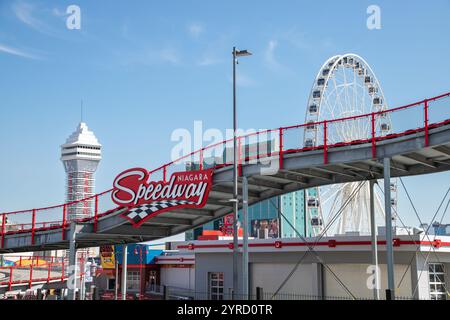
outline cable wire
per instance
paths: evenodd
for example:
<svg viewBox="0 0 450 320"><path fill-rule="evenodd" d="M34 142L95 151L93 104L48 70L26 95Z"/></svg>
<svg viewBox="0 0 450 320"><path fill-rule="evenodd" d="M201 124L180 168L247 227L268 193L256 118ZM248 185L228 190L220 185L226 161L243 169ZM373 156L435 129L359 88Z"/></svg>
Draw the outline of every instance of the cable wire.
<svg viewBox="0 0 450 320"><path fill-rule="evenodd" d="M345 201L345 202L338 211L325 228L321 233L312 246L308 246L308 250L303 254L292 270L281 284L275 292L272 298L276 296L295 272L298 267L306 256L309 251L315 247L317 243L321 240L327 231L340 215L350 202L355 196L359 191L366 180L362 180L357 187L350 195ZM350 291L350 295L355 298L353 294L352 295Z"/></svg>

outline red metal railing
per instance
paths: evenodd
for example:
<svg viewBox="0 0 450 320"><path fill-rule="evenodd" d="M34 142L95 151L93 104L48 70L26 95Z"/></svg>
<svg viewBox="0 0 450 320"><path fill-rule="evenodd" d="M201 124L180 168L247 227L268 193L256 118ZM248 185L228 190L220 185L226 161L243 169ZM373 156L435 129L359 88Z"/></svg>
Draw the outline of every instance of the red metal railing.
<svg viewBox="0 0 450 320"><path fill-rule="evenodd" d="M342 146L366 143L371 144L373 158L377 157L377 143L384 140L420 132L424 132L426 146L429 146L429 130L450 123L450 92L444 94L392 109L336 119L328 119L312 123L302 124L255 132L238 137L238 168L240 176L244 165L258 161L268 161L275 162L279 168L283 169L283 155L314 150L322 150L324 165L328 162L330 149ZM94 209L84 218L77 218L78 222L92 221L96 232L99 218L117 209L110 196L111 189L90 197L80 200L49 207L11 212L0 213L2 220L0 231L0 242L1 248L5 248L5 236L12 233L31 232L31 244L34 244L35 233L42 230L61 229L61 238L65 241L65 231L70 224L69 213L76 206L90 201L94 202ZM161 166L149 172L153 179L167 181L168 175L177 171L185 171L187 162L198 163L198 169L209 168L219 169L233 164L233 138L199 149ZM304 144L305 137L304 133L309 127L315 130L316 141L311 144ZM346 128L351 126L362 129L349 136ZM381 129L383 124L387 125L394 122L394 128ZM15 224L5 223L6 219L11 220L17 220ZM212 159L212 163L205 163Z"/></svg>
<svg viewBox="0 0 450 320"><path fill-rule="evenodd" d="M15 285L27 285L30 289L34 283L46 283L64 281L67 279L69 263L66 258L62 258L50 256L13 256L3 255L3 259L9 262L14 262L14 266L0 266L0 273L3 277L0 277L0 287L4 287L7 286L9 292ZM84 270L84 266L85 258L82 256L78 258L81 271ZM84 276L84 272L80 272L79 277Z"/></svg>

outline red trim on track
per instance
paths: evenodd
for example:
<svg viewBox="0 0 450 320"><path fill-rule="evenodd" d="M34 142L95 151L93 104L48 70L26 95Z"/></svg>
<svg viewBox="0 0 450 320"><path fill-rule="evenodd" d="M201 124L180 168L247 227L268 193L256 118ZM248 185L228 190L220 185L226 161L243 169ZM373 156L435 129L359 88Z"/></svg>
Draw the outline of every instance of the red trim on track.
<svg viewBox="0 0 450 320"><path fill-rule="evenodd" d="M282 247L309 247L326 246L330 247L347 246L371 246L371 240L363 241L340 241L333 239L330 240L321 242L290 242L276 241L272 243L249 243L248 246L251 247L270 247L277 248L277 242L281 243ZM442 242L438 239L436 239L440 241L418 241L402 240L398 239L394 239L394 240L398 246L405 245L417 245L441 247L450 247L450 242ZM229 247L229 243L219 244L191 244L185 245L180 245L176 247L181 249L196 250L194 249L224 248L233 249ZM386 245L386 240L377 241L377 245ZM239 247L242 247L242 244L239 244Z"/></svg>

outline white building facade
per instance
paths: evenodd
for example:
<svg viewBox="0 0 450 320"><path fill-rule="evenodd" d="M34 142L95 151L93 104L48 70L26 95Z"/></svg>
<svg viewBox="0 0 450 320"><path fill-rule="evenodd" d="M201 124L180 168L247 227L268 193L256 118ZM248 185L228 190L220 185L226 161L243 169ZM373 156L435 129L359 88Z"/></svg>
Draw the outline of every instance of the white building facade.
<svg viewBox="0 0 450 320"><path fill-rule="evenodd" d="M265 299L374 299L375 278L373 273L371 243L370 237L362 236L339 236L320 239L314 246L314 254L303 241L297 238L281 239L249 240L249 285L250 295L255 298L259 289ZM394 238L394 275L396 287L395 296L401 299L448 299L450 271L450 237L434 237L430 240L425 235L403 236ZM223 241L206 241L176 242L171 244L171 249L179 250L179 254L195 258L195 286L193 292L208 294L202 298L215 299L229 299L233 281L232 269L232 243L228 240ZM379 279L378 291L380 299L384 299L387 286L387 278L385 242L380 236L378 241ZM185 284L187 273L183 270L183 277L171 274L169 282L161 281L162 285L188 288L193 286ZM239 291L242 287L242 274L239 272ZM314 245L314 238L309 238L309 245ZM240 255L238 264L241 271L242 261ZM171 273L177 273L177 268L172 268ZM182 279L179 283L174 283L174 279ZM169 264L171 260L166 260L165 265Z"/></svg>

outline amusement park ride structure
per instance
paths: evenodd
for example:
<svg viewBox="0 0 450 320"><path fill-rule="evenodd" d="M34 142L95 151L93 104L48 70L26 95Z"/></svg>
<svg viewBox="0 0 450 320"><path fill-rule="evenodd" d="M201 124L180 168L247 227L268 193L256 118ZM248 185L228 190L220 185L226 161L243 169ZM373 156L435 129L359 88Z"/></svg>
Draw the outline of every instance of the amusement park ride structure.
<svg viewBox="0 0 450 320"><path fill-rule="evenodd" d="M383 175L383 164L378 160L387 156L392 157L391 172L393 177L407 176L450 170L450 116L446 114L450 109L445 106L449 103L450 92L438 96L400 107L358 116L318 122L314 125L330 127L340 122L367 121L374 124L374 119L385 114L398 117L407 116L418 125L412 125L389 134L377 135L375 129L367 136L348 142L337 142L330 145L326 138L321 145L306 147L298 142L308 124L304 124L269 130L257 134L269 135L279 142L277 149L254 155L241 155L238 160L239 174L247 176L249 184L249 205L268 198L297 190L342 183L372 179L381 179ZM232 209L226 200L230 198L232 184L231 161L214 166L214 183L204 209L184 209L165 212L149 220L139 228L134 228L119 215L126 209L113 204L110 189L89 198L50 207L0 213L2 220L0 228L0 252L19 252L61 249L68 248L68 236L71 222L77 222L83 230L78 240L78 247L89 247L115 243L137 242L165 237L185 231L231 213ZM149 172L155 180L165 180L170 171L174 172L183 167L182 162L191 160L195 157L200 158L208 152L228 147L230 140L201 149ZM91 201L95 202L93 216L71 220L67 217L68 208L80 202ZM252 162L257 158L261 160L266 159L277 166L277 170L270 175L261 174L268 165ZM238 138L242 146L251 135ZM427 121L423 120L427 113Z"/></svg>
<svg viewBox="0 0 450 320"><path fill-rule="evenodd" d="M379 136L385 136L391 133L392 124L390 113L379 113L387 109L387 104L380 84L373 70L363 58L354 54L332 56L323 64L315 78L309 97L306 111L303 143L304 147L316 147L323 143L326 133L326 141L331 144L354 141L371 135L371 130L374 129ZM325 223L331 219L357 188L358 183L333 184L323 187L306 190L306 208L313 235L318 236L322 231ZM331 234L344 234L348 232L357 232L361 234L370 234L369 181L351 198L350 202L344 209L334 228L331 230ZM353 117L373 113L377 113L372 127L370 122L357 120L353 121L330 123L326 130L316 123L334 119ZM377 218L384 219L384 211L382 202L378 193L376 193L375 209ZM397 213L396 180L394 179L391 185L393 211ZM323 216L323 212L327 212L327 220Z"/></svg>
<svg viewBox="0 0 450 320"><path fill-rule="evenodd" d="M381 201L376 205L379 218L386 212L388 218L396 196L390 199L391 191L395 189L395 182L391 183L391 178L432 173L450 170L450 92L399 107L388 109L379 83L368 64L359 56L352 54L331 57L323 66L315 80L307 108L306 123L248 134L237 138L237 161L240 195L242 191L242 179L245 175L248 182L248 205L279 195L298 190L308 190L307 204L309 214L317 236L324 230L323 226L336 220L324 217L323 213L329 205L331 211L343 203L350 193L355 193L355 182L385 179L385 204L383 212ZM200 209L181 208L163 212L148 219L137 228L121 215L129 209L112 203L111 189L89 197L50 207L0 213L0 253L51 250L55 249L82 248L111 244L122 244L152 240L177 234L224 216L233 212L233 204L229 202L233 195L233 161L226 160L213 166L213 184L204 207ZM152 180L167 182L171 173L185 171L187 162L198 162L202 171L204 158L219 155L233 146L233 138L202 148L148 172ZM353 200L347 211L340 213L340 219L335 233L354 231L368 232L371 217L361 211L368 210L370 189L368 181L360 195ZM67 214L81 203L83 208L88 203L93 203L93 213L84 217L71 217ZM274 141L270 148L250 154L245 147L255 140L266 145L268 141ZM388 225L393 221L386 220L386 238L390 238ZM330 191L318 189L326 186Z"/></svg>

